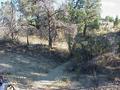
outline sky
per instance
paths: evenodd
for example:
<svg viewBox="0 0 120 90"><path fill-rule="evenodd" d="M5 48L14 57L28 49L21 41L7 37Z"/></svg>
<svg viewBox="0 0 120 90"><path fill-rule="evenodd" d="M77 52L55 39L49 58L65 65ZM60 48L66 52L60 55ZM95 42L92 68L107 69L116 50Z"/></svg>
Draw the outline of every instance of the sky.
<svg viewBox="0 0 120 90"><path fill-rule="evenodd" d="M0 2L4 2L8 0L0 0Z"/></svg>
<svg viewBox="0 0 120 90"><path fill-rule="evenodd" d="M60 5L66 1L64 0L56 0L55 3L55 9L57 9L58 5Z"/></svg>
<svg viewBox="0 0 120 90"><path fill-rule="evenodd" d="M115 17L118 16L120 17L120 0L102 0L102 15L101 13L102 17L109 16L107 15Z"/></svg>
<svg viewBox="0 0 120 90"><path fill-rule="evenodd" d="M101 16L103 17L107 16L111 16L115 18L117 16L119 16L120 18L120 0L101 0L102 5L101 10ZM62 1L66 1L64 0L57 0L58 4Z"/></svg>
<svg viewBox="0 0 120 90"><path fill-rule="evenodd" d="M100 0L102 1L101 14L102 17L109 16L115 17L118 16L120 17L120 0ZM62 4L62 2L66 1L64 0L56 0L57 2L57 4ZM8 0L0 0L0 2L3 2ZM57 8L57 5L56 6Z"/></svg>

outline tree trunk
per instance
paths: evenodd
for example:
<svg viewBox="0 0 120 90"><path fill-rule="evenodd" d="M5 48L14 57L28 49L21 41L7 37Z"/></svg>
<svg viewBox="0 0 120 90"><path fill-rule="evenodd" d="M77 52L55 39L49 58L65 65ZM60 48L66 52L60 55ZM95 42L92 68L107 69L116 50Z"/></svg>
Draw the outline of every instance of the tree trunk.
<svg viewBox="0 0 120 90"><path fill-rule="evenodd" d="M27 33L27 47L29 44L29 39L28 30Z"/></svg>
<svg viewBox="0 0 120 90"><path fill-rule="evenodd" d="M70 50L70 55L68 56L72 57L76 46L76 43L74 42Z"/></svg>
<svg viewBox="0 0 120 90"><path fill-rule="evenodd" d="M51 33L50 20L49 21L48 25L49 23L48 28L48 35L49 33L48 38L49 48L52 48L52 40Z"/></svg>
<svg viewBox="0 0 120 90"><path fill-rule="evenodd" d="M87 25L85 24L83 32L83 36L85 37L86 35Z"/></svg>
<svg viewBox="0 0 120 90"><path fill-rule="evenodd" d="M50 32L49 33L49 48L52 48L52 40Z"/></svg>
<svg viewBox="0 0 120 90"><path fill-rule="evenodd" d="M14 35L12 31L11 36L13 41L14 39Z"/></svg>
<svg viewBox="0 0 120 90"><path fill-rule="evenodd" d="M52 48L52 42L51 31L50 18L49 11L48 13L48 40L49 48Z"/></svg>

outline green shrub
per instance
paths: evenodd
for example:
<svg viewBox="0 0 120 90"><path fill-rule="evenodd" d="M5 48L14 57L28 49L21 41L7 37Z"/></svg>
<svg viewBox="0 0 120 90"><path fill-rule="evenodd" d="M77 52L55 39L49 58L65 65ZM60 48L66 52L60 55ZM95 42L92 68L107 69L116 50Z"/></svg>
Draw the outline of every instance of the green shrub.
<svg viewBox="0 0 120 90"><path fill-rule="evenodd" d="M108 40L103 36L99 36L95 37L90 37L86 39L84 39L78 40L76 47L74 51L74 57L76 57L79 62L83 61L87 61L92 59L94 57L110 51L110 44Z"/></svg>

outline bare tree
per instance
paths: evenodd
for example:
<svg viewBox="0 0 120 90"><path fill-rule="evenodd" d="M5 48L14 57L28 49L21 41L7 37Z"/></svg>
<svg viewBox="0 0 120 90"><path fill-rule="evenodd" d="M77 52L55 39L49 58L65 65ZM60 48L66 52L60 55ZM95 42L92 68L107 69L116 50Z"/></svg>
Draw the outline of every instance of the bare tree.
<svg viewBox="0 0 120 90"><path fill-rule="evenodd" d="M14 40L16 35L16 31L17 33L16 28L17 24L16 19L16 11L12 3L13 2L7 2L3 3L3 4L1 8L2 12L1 14L3 14L1 16L3 17L1 17L3 21L3 25L9 27L9 31L7 35L8 38L8 36L13 40Z"/></svg>

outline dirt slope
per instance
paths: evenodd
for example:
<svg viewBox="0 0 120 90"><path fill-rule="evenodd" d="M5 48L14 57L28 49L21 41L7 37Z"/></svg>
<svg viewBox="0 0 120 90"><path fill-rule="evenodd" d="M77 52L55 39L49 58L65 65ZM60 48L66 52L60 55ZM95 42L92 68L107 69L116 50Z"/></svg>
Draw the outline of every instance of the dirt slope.
<svg viewBox="0 0 120 90"><path fill-rule="evenodd" d="M30 90L32 90L32 88L40 88L40 83L41 85L40 81L43 80L45 80L46 82L49 81L47 80L52 81L50 80L55 81L54 78L55 77L56 77L60 74L61 74L61 73L64 68L61 66L57 68L58 64L49 59L49 60L41 56L41 58L39 59L37 59L23 55L19 55L14 53L7 53L1 52L0 55L0 69L1 67L0 71L2 75L4 74L6 78L7 76L9 80L13 83L20 88L20 87L23 88ZM60 73L57 73L58 72L60 71ZM54 69L55 67L57 69ZM47 83L45 84L47 85ZM21 88L20 90L22 90Z"/></svg>

